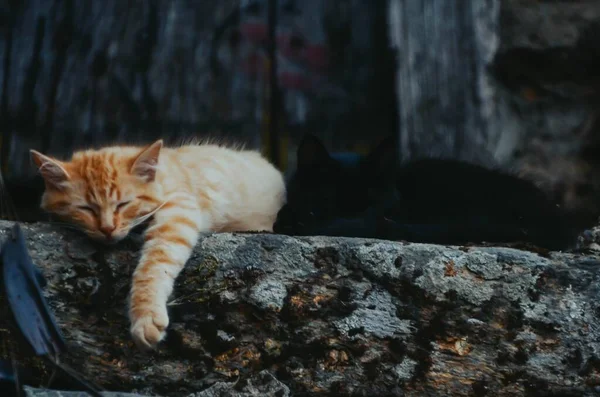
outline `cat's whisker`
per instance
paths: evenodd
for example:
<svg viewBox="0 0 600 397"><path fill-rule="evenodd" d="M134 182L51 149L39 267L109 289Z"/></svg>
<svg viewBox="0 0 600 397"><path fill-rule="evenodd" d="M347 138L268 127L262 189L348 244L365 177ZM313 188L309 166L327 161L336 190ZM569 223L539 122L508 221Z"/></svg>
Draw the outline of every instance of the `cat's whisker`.
<svg viewBox="0 0 600 397"><path fill-rule="evenodd" d="M167 306L178 306L187 303L184 301L201 296L206 293L203 291L199 291L190 294L178 297L172 300L167 303ZM226 290L227 289L223 287L217 290L214 290L211 292L216 293L221 292Z"/></svg>
<svg viewBox="0 0 600 397"><path fill-rule="evenodd" d="M156 208L147 214L133 220L129 228L133 228L140 225L141 224L151 217L159 210L165 205L175 198L179 196L180 197L184 197L188 195L182 194L177 193L172 195L164 201Z"/></svg>
<svg viewBox="0 0 600 397"><path fill-rule="evenodd" d="M202 294L201 292L196 292L196 293L185 295L187 296L182 296L178 298L174 299L167 303L167 306L176 306L184 304L186 299L187 300L193 298Z"/></svg>
<svg viewBox="0 0 600 397"><path fill-rule="evenodd" d="M169 200L165 200L164 202L155 209L148 213L138 218L137 218L131 223L130 228L133 228L138 226L143 223L151 217L161 208L166 204L167 204Z"/></svg>

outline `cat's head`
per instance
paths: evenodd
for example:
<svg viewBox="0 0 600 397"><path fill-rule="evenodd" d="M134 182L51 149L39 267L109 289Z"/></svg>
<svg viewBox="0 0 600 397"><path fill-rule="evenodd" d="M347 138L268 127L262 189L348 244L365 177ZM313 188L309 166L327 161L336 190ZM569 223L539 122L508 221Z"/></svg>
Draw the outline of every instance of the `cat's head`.
<svg viewBox="0 0 600 397"><path fill-rule="evenodd" d="M330 154L320 140L313 135L307 134L300 143L297 152L297 167L287 184L287 198L286 203L279 212L274 227L274 232L284 234L310 235L316 233L320 227L335 219L353 217L368 209L378 191L389 185L389 176L393 174L396 157L394 138L389 136L366 156L360 156L356 159L334 153Z"/></svg>
<svg viewBox="0 0 600 397"><path fill-rule="evenodd" d="M143 216L148 214L160 204L157 195L160 191L160 187L155 181L162 139L145 148L123 147L116 146L95 150L86 150L75 152L70 161L62 161L31 150L31 157L38 169L45 183L45 189L41 201L41 208L67 222L75 225L93 239L107 243L114 243L126 237L131 229L139 224Z"/></svg>

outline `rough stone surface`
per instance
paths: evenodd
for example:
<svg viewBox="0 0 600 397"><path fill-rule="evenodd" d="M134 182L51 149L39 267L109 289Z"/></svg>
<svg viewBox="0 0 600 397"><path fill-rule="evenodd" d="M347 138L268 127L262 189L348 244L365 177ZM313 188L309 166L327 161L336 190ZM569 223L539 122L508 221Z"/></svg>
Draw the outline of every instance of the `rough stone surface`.
<svg viewBox="0 0 600 397"><path fill-rule="evenodd" d="M502 162L525 176L533 178L570 208L582 208L597 212L600 199L600 133L600 125L598 115L600 53L598 45L600 34L600 2L594 0L556 1L502 0L499 26L500 44L490 72L500 88L498 92L506 111L502 132L502 140L509 149Z"/></svg>
<svg viewBox="0 0 600 397"><path fill-rule="evenodd" d="M595 216L600 215L600 122L598 105L600 98L600 49L598 45L600 34L600 2L593 0L564 1L542 0L466 0L459 2L393 0L388 2L389 41L396 52L396 77L394 84L397 96L399 147L402 160L424 156L459 158L490 166L502 168L533 180L566 208Z"/></svg>
<svg viewBox="0 0 600 397"><path fill-rule="evenodd" d="M271 374L267 371L263 371L245 380L240 386L238 381L234 382L218 382L201 392L189 394L187 397L243 397L258 396L289 397L290 393L289 388L279 381ZM24 388L27 397L89 397L88 393L75 391L62 391L34 388L27 386ZM135 393L106 392L102 392L103 397L145 397L147 396Z"/></svg>
<svg viewBox="0 0 600 397"><path fill-rule="evenodd" d="M593 0L564 1L560 2L551 0L532 2L528 0L504 0L502 10L503 23L501 27L501 35L502 49L521 47L529 47L533 49L545 49L560 46L571 46L575 45L582 33L591 25L597 22L600 17L600 3Z"/></svg>
<svg viewBox="0 0 600 397"><path fill-rule="evenodd" d="M140 242L136 236L113 248L96 247L74 232L56 230L47 224L25 224L24 229L32 257L48 279L47 297L71 349L62 359L107 390L166 396L268 395L279 396L324 393L361 396L484 395L505 396L562 395L595 395L600 389L600 301L600 256L595 254L536 252L504 247L453 247L358 239L313 237L295 238L271 234L210 234L203 237L178 282L169 306L172 321L167 339L156 352L145 354L136 350L130 339L125 308L126 297ZM48 380L49 370L34 360L28 363L33 375L28 384L38 387ZM0 235L5 236L10 223L0 222ZM9 348L18 354L20 346L10 342ZM30 396L51 396L29 389ZM10 330L3 317L0 329ZM6 346L1 349L0 359L7 356Z"/></svg>
<svg viewBox="0 0 600 397"><path fill-rule="evenodd" d="M42 389L34 388L27 386L24 389L26 397L89 397L89 394L83 392L73 391L63 391ZM103 397L145 397L138 394L113 392L102 392Z"/></svg>

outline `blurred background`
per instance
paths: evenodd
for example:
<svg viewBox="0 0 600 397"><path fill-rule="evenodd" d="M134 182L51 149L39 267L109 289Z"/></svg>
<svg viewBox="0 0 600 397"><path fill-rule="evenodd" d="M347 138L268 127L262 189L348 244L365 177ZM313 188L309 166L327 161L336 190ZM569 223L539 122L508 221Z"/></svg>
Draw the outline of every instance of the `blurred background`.
<svg viewBox="0 0 600 397"><path fill-rule="evenodd" d="M29 159L30 147L60 158L68 158L74 149L116 143L146 144L160 137L173 144L194 137L213 137L244 142L250 147L261 149L284 173L293 170L297 143L306 131L318 135L331 150L364 153L389 133L399 136L398 154L403 161L420 156L454 157L506 169L533 180L564 205L597 214L600 197L600 5L599 1L463 0L454 2L433 0L101 0L1 0L0 5L0 51L3 55L0 67L0 159L4 185L23 220L42 219L37 209L43 186ZM2 205L3 218L11 217Z"/></svg>

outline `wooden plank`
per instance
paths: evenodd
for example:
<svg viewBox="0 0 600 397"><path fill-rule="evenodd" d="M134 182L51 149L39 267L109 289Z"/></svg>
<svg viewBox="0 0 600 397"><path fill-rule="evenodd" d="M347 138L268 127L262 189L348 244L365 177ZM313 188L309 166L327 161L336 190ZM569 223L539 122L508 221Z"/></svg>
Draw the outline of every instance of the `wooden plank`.
<svg viewBox="0 0 600 397"><path fill-rule="evenodd" d="M390 41L398 51L396 88L397 92L401 159L406 159L423 154L460 157L484 150L495 142L496 103L494 88L488 81L487 68L492 61L498 45L499 0L475 0L453 1L424 0L420 1L402 0L389 0Z"/></svg>

